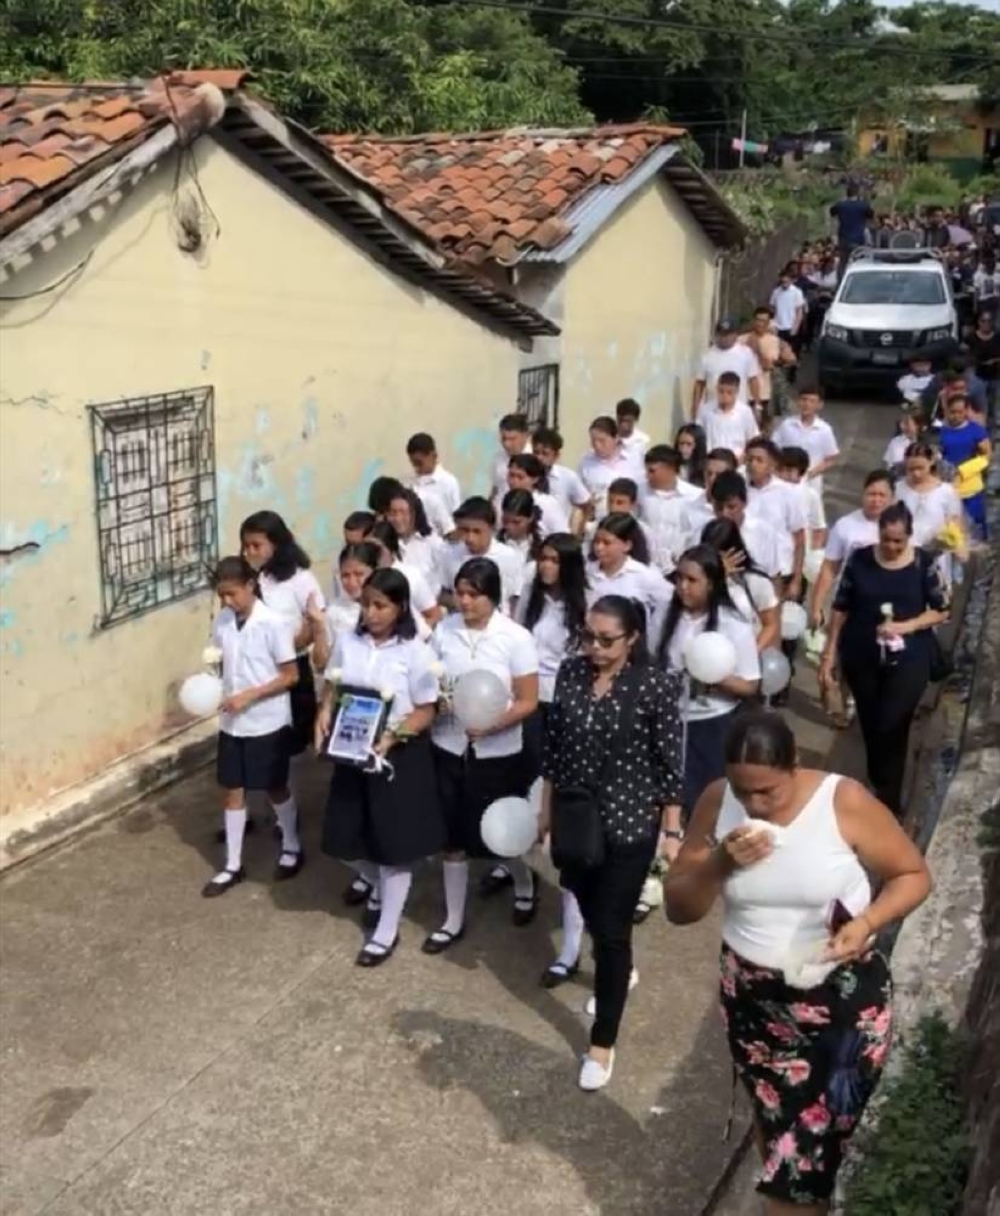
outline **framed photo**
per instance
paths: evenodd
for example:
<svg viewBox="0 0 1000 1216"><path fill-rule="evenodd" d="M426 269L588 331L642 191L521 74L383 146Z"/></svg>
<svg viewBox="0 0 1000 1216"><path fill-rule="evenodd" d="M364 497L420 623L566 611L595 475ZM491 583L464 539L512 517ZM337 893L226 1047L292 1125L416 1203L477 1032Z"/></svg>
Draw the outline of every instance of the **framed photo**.
<svg viewBox="0 0 1000 1216"><path fill-rule="evenodd" d="M372 750L384 731L392 703L386 700L378 690L348 685L338 686L336 709L330 736L326 746L326 756L337 762L364 768L370 764Z"/></svg>

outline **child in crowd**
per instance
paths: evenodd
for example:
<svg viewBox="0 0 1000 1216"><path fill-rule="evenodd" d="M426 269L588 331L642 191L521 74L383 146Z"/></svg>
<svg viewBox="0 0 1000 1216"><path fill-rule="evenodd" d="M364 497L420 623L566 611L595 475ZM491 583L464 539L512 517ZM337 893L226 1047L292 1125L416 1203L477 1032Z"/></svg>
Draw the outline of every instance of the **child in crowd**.
<svg viewBox="0 0 1000 1216"><path fill-rule="evenodd" d="M406 451L415 475L411 482L412 488L423 498L427 492L436 493L449 513L453 514L462 501L458 479L441 465L434 438L430 434L420 432L413 435L407 442Z"/></svg>
<svg viewBox="0 0 1000 1216"><path fill-rule="evenodd" d="M901 376L897 382L897 388L905 404L912 405L917 404L933 379L932 362L927 358L919 355L911 359L908 372Z"/></svg>
<svg viewBox="0 0 1000 1216"><path fill-rule="evenodd" d="M343 522L343 539L345 545L360 544L376 521L376 516L372 511L358 510L350 513Z"/></svg>
<svg viewBox="0 0 1000 1216"><path fill-rule="evenodd" d="M608 514L621 513L637 517L653 562L653 538L649 528L641 518L640 509L640 492L636 481L631 478L621 477L612 482L608 489Z"/></svg>
<svg viewBox="0 0 1000 1216"><path fill-rule="evenodd" d="M928 421L920 406L916 405L904 405L897 432L889 442L883 456L883 462L887 469L896 477L902 476L904 472L905 454L911 444L918 441L927 429Z"/></svg>
<svg viewBox="0 0 1000 1216"><path fill-rule="evenodd" d="M989 460L991 448L988 432L982 424L972 418L969 399L961 394L948 398L944 411L944 421L938 436L942 456L957 473L955 486L962 500L965 512L971 522L974 532L981 540L986 538L985 494L983 472L985 468L962 468L979 457Z"/></svg>
<svg viewBox="0 0 1000 1216"><path fill-rule="evenodd" d="M501 451L497 455L494 461L492 473L491 500L497 509L509 488L507 475L511 456L533 451L529 434L529 423L526 414L512 413L501 418L499 425L499 439Z"/></svg>
<svg viewBox="0 0 1000 1216"><path fill-rule="evenodd" d="M626 454L637 462L642 460L651 442L650 436L638 428L638 422L641 416L641 408L638 402L629 397L618 402L615 410L619 441Z"/></svg>
<svg viewBox="0 0 1000 1216"><path fill-rule="evenodd" d="M681 459L679 451L664 444L656 444L647 452L645 461L647 485L640 501L639 518L646 528L650 541L651 562L665 575L672 573L681 554L688 545L693 526L693 517L690 508L694 501L702 497L701 491L680 478Z"/></svg>
<svg viewBox="0 0 1000 1216"><path fill-rule="evenodd" d="M779 448L794 447L806 451L808 458L807 479L811 481L820 496L823 491L823 477L836 462L839 456L839 446L831 426L818 416L824 404L820 391L815 386L804 386L797 392L797 416L791 416L783 420L770 437Z"/></svg>
<svg viewBox="0 0 1000 1216"><path fill-rule="evenodd" d="M542 536L567 531L569 527L569 517L561 504L549 490L548 472L541 460L534 453L524 453L510 457L507 479L508 490L525 490L532 494L539 514L539 529Z"/></svg>
<svg viewBox="0 0 1000 1216"><path fill-rule="evenodd" d="M534 434L532 450L546 468L549 492L558 502L571 520L571 532L578 536L582 534L587 510L591 502L591 495L576 471L560 462L564 443L562 435L553 428L539 428Z"/></svg>
<svg viewBox="0 0 1000 1216"><path fill-rule="evenodd" d="M808 478L810 460L809 455L802 447L788 446L779 450L778 475L783 481L798 487L806 522L806 555L812 550L825 548L827 533L827 525L822 497Z"/></svg>
<svg viewBox="0 0 1000 1216"><path fill-rule="evenodd" d="M741 380L736 372L723 372L718 378L715 395L716 404L714 409L705 412L702 420L708 449L723 447L732 450L741 463L748 443L760 432L752 407L739 399Z"/></svg>
<svg viewBox="0 0 1000 1216"><path fill-rule="evenodd" d="M474 557L488 557L499 568L502 592L499 606L505 615L511 615L521 591L524 574L524 563L520 556L496 539L497 515L491 503L484 498L475 496L465 500L456 513L456 521L460 540L451 546L443 571L443 599L450 610L454 604L455 578L463 563Z"/></svg>
<svg viewBox="0 0 1000 1216"><path fill-rule="evenodd" d="M696 424L684 424L677 430L673 446L681 456L680 479L693 486L700 488L704 487L705 466L708 448L703 428Z"/></svg>

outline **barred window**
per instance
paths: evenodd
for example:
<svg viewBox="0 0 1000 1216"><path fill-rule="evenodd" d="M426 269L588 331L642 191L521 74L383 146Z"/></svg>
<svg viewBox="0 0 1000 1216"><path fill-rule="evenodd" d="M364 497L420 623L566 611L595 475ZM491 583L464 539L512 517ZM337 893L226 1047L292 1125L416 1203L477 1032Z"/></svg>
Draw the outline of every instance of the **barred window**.
<svg viewBox="0 0 1000 1216"><path fill-rule="evenodd" d="M218 555L213 388L202 387L165 394L122 400L90 406L102 594L101 627L108 627L208 587Z"/></svg>
<svg viewBox="0 0 1000 1216"><path fill-rule="evenodd" d="M538 426L558 427L559 389L559 365L554 363L520 371L518 383L518 411L528 417L530 429L535 430Z"/></svg>

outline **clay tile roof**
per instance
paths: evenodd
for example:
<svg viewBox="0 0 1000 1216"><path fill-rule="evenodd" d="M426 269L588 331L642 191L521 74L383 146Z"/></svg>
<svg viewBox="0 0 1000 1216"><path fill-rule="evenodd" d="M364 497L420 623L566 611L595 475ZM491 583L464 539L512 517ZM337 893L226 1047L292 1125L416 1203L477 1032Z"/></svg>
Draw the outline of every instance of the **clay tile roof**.
<svg viewBox="0 0 1000 1216"><path fill-rule="evenodd" d="M578 130L517 130L456 135L435 134L393 139L360 135L329 135L321 138L336 158L380 191L389 206L448 251L468 262L509 261L528 249L552 249L572 231L564 218L574 203L595 187L622 182L656 151L682 137L684 130L661 125L629 124Z"/></svg>
<svg viewBox="0 0 1000 1216"><path fill-rule="evenodd" d="M235 70L180 71L150 81L73 84L41 81L0 89L0 236L5 235L93 174L116 162L166 124L176 122L185 138L192 138L211 124L208 101L198 88L207 84L227 93L241 87L249 74Z"/></svg>

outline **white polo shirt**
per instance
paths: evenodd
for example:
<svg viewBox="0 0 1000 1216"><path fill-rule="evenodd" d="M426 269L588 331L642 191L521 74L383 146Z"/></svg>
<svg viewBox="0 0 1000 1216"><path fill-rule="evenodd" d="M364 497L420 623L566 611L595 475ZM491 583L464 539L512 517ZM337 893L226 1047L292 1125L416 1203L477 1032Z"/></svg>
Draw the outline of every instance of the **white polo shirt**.
<svg viewBox="0 0 1000 1216"><path fill-rule="evenodd" d="M501 580L502 601L501 610L509 616L511 602L517 599L521 593L524 574L524 558L510 547L494 539L483 556L494 562L499 569ZM449 591L453 591L455 578L461 566L475 555L470 553L464 542L458 542L449 546L442 585Z"/></svg>
<svg viewBox="0 0 1000 1216"><path fill-rule="evenodd" d="M774 324L779 331L789 331L793 329L798 311L805 306L805 297L802 291L795 284L791 284L786 287L777 286L772 293L770 300L771 306L774 310Z"/></svg>
<svg viewBox="0 0 1000 1216"><path fill-rule="evenodd" d="M776 535L782 575L791 575L794 563L794 532L806 530L806 520L801 498L797 491L797 487L772 476L764 486L758 487L748 484L748 495L747 512L774 529Z"/></svg>
<svg viewBox="0 0 1000 1216"><path fill-rule="evenodd" d="M723 411L714 403L704 403L699 413L698 420L705 432L708 451L718 448L724 448L733 452L740 461L748 443L760 433L760 426L751 407L739 399L731 410Z"/></svg>
<svg viewBox="0 0 1000 1216"><path fill-rule="evenodd" d="M716 518L714 509L705 492L701 490L696 497L690 499L687 505L689 524L689 529L686 541L686 548L702 543L701 537L705 527Z"/></svg>
<svg viewBox="0 0 1000 1216"><path fill-rule="evenodd" d="M218 613L213 626L213 642L222 652L222 680L224 697L267 684L278 676L280 665L295 662L294 634L295 628L287 618L270 608L262 600L256 600L241 629L235 613L227 608ZM285 692L256 702L239 713L221 713L219 730L234 737L256 737L270 734L290 725L292 720L289 693Z"/></svg>
<svg viewBox="0 0 1000 1216"><path fill-rule="evenodd" d="M539 694L541 702L550 703L553 698L557 674L562 662L569 654L569 633L566 623L564 602L546 593L543 597L542 612L530 631L537 647L539 671ZM526 581L523 595L518 603L517 621L526 627L525 618L529 601L533 592L534 579L532 567L532 580Z"/></svg>
<svg viewBox="0 0 1000 1216"><path fill-rule="evenodd" d="M387 726L398 726L416 707L437 703L440 691L439 679L431 670L436 658L427 642L417 639L392 638L378 644L368 633L359 635L353 631L339 634L325 674L329 677L340 668L340 683L375 689L393 695Z"/></svg>
<svg viewBox="0 0 1000 1216"><path fill-rule="evenodd" d="M840 454L839 446L831 426L821 418L816 418L807 426L798 415L784 419L773 433L772 438L779 448L788 447L799 447L806 451L809 457L809 466L812 470L823 461ZM810 483L822 494L822 480L821 476L810 479Z"/></svg>
<svg viewBox="0 0 1000 1216"><path fill-rule="evenodd" d="M641 466L647 451L651 445L651 437L637 427L630 436L619 438L622 448L628 457Z"/></svg>
<svg viewBox="0 0 1000 1216"><path fill-rule="evenodd" d="M607 512L608 488L612 482L620 478L629 478L636 482L637 487L641 487L645 480L644 467L641 462L633 459L621 448L610 460L601 459L591 450L583 458L579 467L579 476L594 501L595 517L599 521Z"/></svg>
<svg viewBox="0 0 1000 1216"><path fill-rule="evenodd" d="M751 348L737 341L731 348L723 349L713 344L703 356L696 379L705 385L702 406L708 405L713 406L716 402L716 389L719 376L726 372L733 372L739 376L741 381L739 399L745 403L749 400L749 380L760 375L760 367L756 356ZM696 420L700 421L700 409Z"/></svg>
<svg viewBox="0 0 1000 1216"><path fill-rule="evenodd" d="M314 596L319 607L326 608L326 599L319 583L312 571L307 569L298 569L287 580L279 581L269 574L263 572L257 577L260 597L266 605L291 624L293 636L298 632L306 615L309 596ZM307 653L307 647L298 653Z"/></svg>
<svg viewBox="0 0 1000 1216"><path fill-rule="evenodd" d="M508 617L495 610L483 630L469 630L459 613L451 614L436 627L430 643L444 668L447 685L452 688L459 677L472 670L491 671L506 685L512 702L513 680L538 673L539 667L536 645L530 633ZM522 751L522 727L517 724L500 732L483 737L472 745L475 756L481 760L517 755ZM462 756L469 745L469 738L452 713L446 712L438 716L432 729L432 739L435 745L456 756Z"/></svg>
<svg viewBox="0 0 1000 1216"><path fill-rule="evenodd" d="M716 630L732 642L736 650L737 662L734 675L748 681L759 680L761 676L760 662L756 644L756 637L751 624L733 612L723 609L718 614ZM707 628L708 614L694 616L685 610L681 613L667 648L669 667L679 670L685 670L684 651L688 643ZM687 706L685 716L688 721L699 721L721 716L736 708L741 700L714 687L692 696Z"/></svg>
<svg viewBox="0 0 1000 1216"><path fill-rule="evenodd" d="M455 531L455 522L451 512L446 506L437 489L427 485L414 485L414 489L423 504L428 524L434 532L443 537L450 535Z"/></svg>
<svg viewBox="0 0 1000 1216"><path fill-rule="evenodd" d="M896 499L908 507L913 517L913 542L919 546L927 546L935 539L949 522L963 520L963 509L960 497L952 485L943 482L927 491L917 491L904 480L896 486Z"/></svg>
<svg viewBox="0 0 1000 1216"><path fill-rule="evenodd" d="M679 482L675 490L655 490L647 487L640 497L639 514L640 521L646 525L651 541L651 562L665 575L672 572L680 555L688 546L688 538L692 529L691 509L694 499L680 488Z"/></svg>
<svg viewBox="0 0 1000 1216"><path fill-rule="evenodd" d="M429 490L435 493L442 503L449 514L453 515L462 501L460 487L458 480L452 473L448 471L439 463L432 473L419 475L411 480L411 487L419 494L422 489Z"/></svg>
<svg viewBox="0 0 1000 1216"><path fill-rule="evenodd" d="M553 533L569 531L569 517L567 512L555 495L536 490L532 492L535 503L539 511L539 533L543 538Z"/></svg>
<svg viewBox="0 0 1000 1216"><path fill-rule="evenodd" d="M773 578L783 573L784 554L779 535L772 525L760 518L746 514L740 529L746 547L756 565Z"/></svg>
<svg viewBox="0 0 1000 1216"><path fill-rule="evenodd" d="M507 478L511 456L502 448L494 459L491 478L491 495L500 501L509 488ZM532 445L530 439L523 450L523 454L532 454Z"/></svg>
<svg viewBox="0 0 1000 1216"><path fill-rule="evenodd" d="M436 532L426 537L416 534L405 540L400 537L400 553L404 563L420 572L435 597L440 594L442 578L442 568L447 552L446 542Z"/></svg>
<svg viewBox="0 0 1000 1216"><path fill-rule="evenodd" d="M673 587L656 568L646 565L629 556L614 574L605 574L594 561L588 564L588 579L587 602L590 607L600 598L607 595L615 595L638 600L645 608L647 620L647 639L650 650L654 650L660 638L667 609L673 596Z"/></svg>
<svg viewBox="0 0 1000 1216"><path fill-rule="evenodd" d="M878 519L868 519L860 508L838 519L830 530L824 552L824 559L831 562L842 563L857 549L877 544L879 537Z"/></svg>
<svg viewBox="0 0 1000 1216"><path fill-rule="evenodd" d="M561 505L569 517L573 508L584 508L591 502L591 495L575 470L567 466L555 464L548 471L549 492Z"/></svg>
<svg viewBox="0 0 1000 1216"><path fill-rule="evenodd" d="M752 571L747 571L728 580L728 587L731 598L740 616L751 624L755 638L759 636L762 627L760 613L768 611L778 606L778 598L770 578Z"/></svg>

